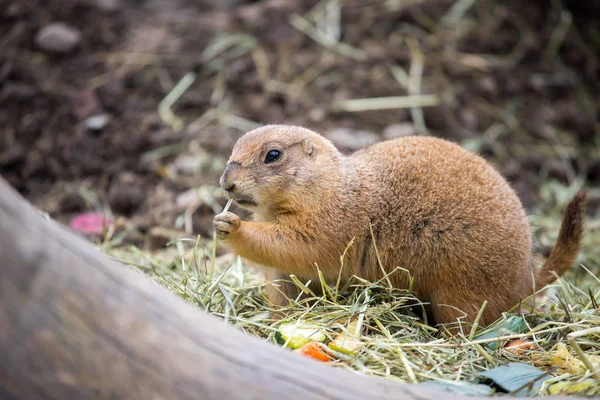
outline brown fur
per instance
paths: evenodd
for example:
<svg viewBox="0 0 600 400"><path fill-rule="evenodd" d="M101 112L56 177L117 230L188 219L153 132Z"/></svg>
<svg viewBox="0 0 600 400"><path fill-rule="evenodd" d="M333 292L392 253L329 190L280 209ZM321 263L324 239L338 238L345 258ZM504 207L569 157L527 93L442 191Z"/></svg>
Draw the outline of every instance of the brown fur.
<svg viewBox="0 0 600 400"><path fill-rule="evenodd" d="M240 205L254 211L254 221L242 221L233 213L222 213L215 217L215 231L238 255L269 268L267 277L271 280L293 274L306 279L317 279L317 266L329 281L334 282L340 273L340 256L354 237L355 243L349 248L341 274L342 281L355 275L371 280L382 278L382 269L389 273L399 267L406 269L414 279L414 289L420 300L430 303L430 311L436 323L454 323L459 317L472 322L484 301L488 303L480 323L486 325L541 287L551 282L575 261L580 247L584 214L585 193L580 193L567 207L557 244L543 267L535 272L531 258L531 234L524 210L518 198L505 179L482 158L444 140L417 136L383 142L345 157L325 138L304 128L289 126L266 126L247 133L237 142L220 183ZM292 284L269 290L269 297L279 305L297 294ZM406 287L409 279L407 272L397 270L389 277L396 287ZM283 151L283 157L275 163L264 164L265 154L274 147ZM371 224L383 266L378 265L370 230Z"/></svg>

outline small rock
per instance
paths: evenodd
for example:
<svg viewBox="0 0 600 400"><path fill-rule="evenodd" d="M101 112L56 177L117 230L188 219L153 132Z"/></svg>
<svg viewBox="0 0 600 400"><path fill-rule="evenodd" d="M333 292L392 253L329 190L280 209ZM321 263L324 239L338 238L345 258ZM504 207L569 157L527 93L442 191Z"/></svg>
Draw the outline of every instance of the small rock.
<svg viewBox="0 0 600 400"><path fill-rule="evenodd" d="M367 131L353 130L345 128L334 128L326 135L340 150L355 151L369 146L379 141L379 137L375 134Z"/></svg>
<svg viewBox="0 0 600 400"><path fill-rule="evenodd" d="M409 136L415 135L416 133L414 125L411 123L398 123L396 124L391 124L384 128L383 133L384 139L389 140Z"/></svg>
<svg viewBox="0 0 600 400"><path fill-rule="evenodd" d="M43 50L47 52L64 54L73 50L81 41L81 32L75 28L63 23L58 22L47 25L38 32L35 38L36 44Z"/></svg>
<svg viewBox="0 0 600 400"><path fill-rule="evenodd" d="M89 117L84 120L84 125L86 129L95 131L99 131L106 127L110 121L110 115L104 113L95 115Z"/></svg>

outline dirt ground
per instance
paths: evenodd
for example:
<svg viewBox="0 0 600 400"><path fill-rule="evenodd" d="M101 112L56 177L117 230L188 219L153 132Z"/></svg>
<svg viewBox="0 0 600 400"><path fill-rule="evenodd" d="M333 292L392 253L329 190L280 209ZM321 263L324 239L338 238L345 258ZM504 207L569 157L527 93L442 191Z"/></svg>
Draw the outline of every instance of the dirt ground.
<svg viewBox="0 0 600 400"><path fill-rule="evenodd" d="M510 180L531 213L554 206L559 200L544 188L553 184L573 185L583 181L592 189L590 213L597 213L600 181L600 78L600 8L582 1L554 1L376 0L319 1L291 0L127 0L0 0L0 174L37 206L64 223L82 212L95 210L119 219L127 232L122 241L150 247L164 245L162 229L210 236L212 216L225 204L217 187L219 174L236 139L245 131L263 123L291 123L305 125L326 135L348 152L384 139L416 133L427 133L454 141L483 154ZM417 95L431 95L437 105L379 110L350 110L346 99L369 99L361 107L373 107L375 97ZM158 106L181 78L193 71L196 78L172 109L183 122L182 130L159 117Z"/></svg>

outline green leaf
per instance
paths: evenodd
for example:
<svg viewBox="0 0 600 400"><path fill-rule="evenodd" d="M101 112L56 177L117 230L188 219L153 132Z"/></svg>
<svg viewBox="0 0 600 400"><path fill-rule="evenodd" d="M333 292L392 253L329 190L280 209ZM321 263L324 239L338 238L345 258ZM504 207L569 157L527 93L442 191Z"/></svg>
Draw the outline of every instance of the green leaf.
<svg viewBox="0 0 600 400"><path fill-rule="evenodd" d="M510 393L515 396L522 397L529 396L537 394L544 380L543 378L547 373L537 368L521 363L511 363L507 365L495 368L491 370L483 372L477 375L490 380L503 390Z"/></svg>
<svg viewBox="0 0 600 400"><path fill-rule="evenodd" d="M519 316L511 316L504 321L492 326L479 334L475 338L476 340L485 339L489 339L515 334L521 333L527 331L528 327L523 317ZM488 349L493 350L497 349L497 342L492 342L487 345Z"/></svg>
<svg viewBox="0 0 600 400"><path fill-rule="evenodd" d="M445 391L463 395L476 396L491 396L493 393L493 389L487 385L465 382L443 381L429 381L418 384L418 386L429 388L441 391Z"/></svg>

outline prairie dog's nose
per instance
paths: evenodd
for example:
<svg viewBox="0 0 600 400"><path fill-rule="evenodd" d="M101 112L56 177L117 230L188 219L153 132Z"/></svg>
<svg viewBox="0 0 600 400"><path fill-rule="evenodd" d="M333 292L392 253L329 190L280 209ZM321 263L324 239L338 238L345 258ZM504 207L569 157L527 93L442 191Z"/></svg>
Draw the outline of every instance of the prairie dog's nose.
<svg viewBox="0 0 600 400"><path fill-rule="evenodd" d="M237 173L235 172L239 169L239 164L235 163L231 163L227 165L227 166L222 175L220 179L220 185L222 189L228 192L234 190L235 186L235 180Z"/></svg>

